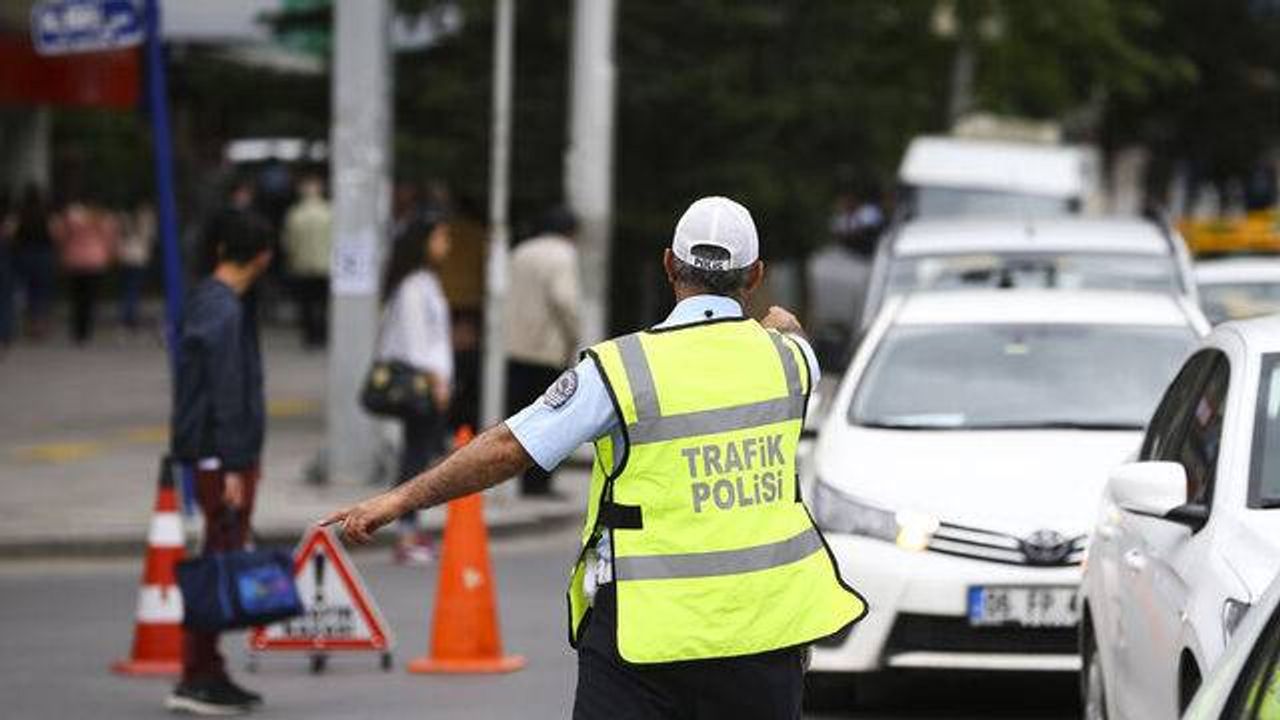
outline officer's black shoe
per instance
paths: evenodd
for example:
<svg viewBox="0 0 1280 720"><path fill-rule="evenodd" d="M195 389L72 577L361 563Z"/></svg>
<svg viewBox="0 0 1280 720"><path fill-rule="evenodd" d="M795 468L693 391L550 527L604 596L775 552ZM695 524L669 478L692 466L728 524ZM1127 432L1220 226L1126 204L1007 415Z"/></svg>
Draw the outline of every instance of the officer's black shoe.
<svg viewBox="0 0 1280 720"><path fill-rule="evenodd" d="M249 711L250 706L243 697L233 692L224 681L181 682L166 700L165 707L172 711L204 716L226 716L239 715Z"/></svg>
<svg viewBox="0 0 1280 720"><path fill-rule="evenodd" d="M240 698L244 704L251 706L259 706L263 704L263 698L261 694L249 690L235 683L228 678L224 678L221 684L230 695Z"/></svg>

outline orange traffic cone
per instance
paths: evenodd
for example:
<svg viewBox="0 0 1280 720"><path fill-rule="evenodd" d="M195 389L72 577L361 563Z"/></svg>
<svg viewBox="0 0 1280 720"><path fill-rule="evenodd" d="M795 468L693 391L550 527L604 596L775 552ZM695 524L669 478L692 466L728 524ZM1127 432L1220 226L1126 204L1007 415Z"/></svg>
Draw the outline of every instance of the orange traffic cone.
<svg viewBox="0 0 1280 720"><path fill-rule="evenodd" d="M148 549L137 603L135 636L131 656L110 666L114 672L131 675L166 675L179 673L181 669L183 605L174 570L176 563L184 557L184 543L182 521L178 509L172 473L175 469L168 457L161 461L158 493L148 535Z"/></svg>
<svg viewBox="0 0 1280 720"><path fill-rule="evenodd" d="M412 673L498 673L519 670L526 662L522 656L503 656L496 615L495 592L487 546L487 533L483 517L482 495L478 493L448 503L436 604L434 609L432 639L428 655L411 661L406 668ZM458 430L455 440L455 450L470 441L473 432L465 426Z"/></svg>

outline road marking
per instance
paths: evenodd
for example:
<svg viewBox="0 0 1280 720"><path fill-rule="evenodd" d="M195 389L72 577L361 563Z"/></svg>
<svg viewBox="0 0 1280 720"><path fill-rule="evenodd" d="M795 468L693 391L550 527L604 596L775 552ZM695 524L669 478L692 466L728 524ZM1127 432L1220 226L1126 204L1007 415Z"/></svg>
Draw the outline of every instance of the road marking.
<svg viewBox="0 0 1280 720"><path fill-rule="evenodd" d="M26 445L9 448L7 454L17 461L36 464L64 464L83 461L102 455L113 447L133 445L166 445L169 438L169 430L167 425L156 424L135 426L113 431L97 438ZM302 398L281 398L268 401L267 413L268 419L279 420L318 416L321 406L317 400Z"/></svg>
<svg viewBox="0 0 1280 720"><path fill-rule="evenodd" d="M99 442L62 442L19 447L11 452L19 459L27 462L40 463L51 463L55 464L73 462L95 456L102 452L104 446Z"/></svg>

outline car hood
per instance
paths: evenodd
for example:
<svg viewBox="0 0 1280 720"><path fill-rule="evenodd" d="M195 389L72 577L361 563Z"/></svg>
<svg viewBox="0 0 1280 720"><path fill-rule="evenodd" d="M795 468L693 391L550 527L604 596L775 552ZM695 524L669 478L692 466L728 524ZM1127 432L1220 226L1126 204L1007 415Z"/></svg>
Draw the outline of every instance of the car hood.
<svg viewBox="0 0 1280 720"><path fill-rule="evenodd" d="M821 435L814 457L819 480L849 495L887 509L917 511L934 515L944 522L1006 533L1021 537L1043 528L1071 536L1087 534L1093 523L1109 471L1135 453L1142 435L1136 431L1048 430L909 430L874 429L850 426L829 429Z"/></svg>

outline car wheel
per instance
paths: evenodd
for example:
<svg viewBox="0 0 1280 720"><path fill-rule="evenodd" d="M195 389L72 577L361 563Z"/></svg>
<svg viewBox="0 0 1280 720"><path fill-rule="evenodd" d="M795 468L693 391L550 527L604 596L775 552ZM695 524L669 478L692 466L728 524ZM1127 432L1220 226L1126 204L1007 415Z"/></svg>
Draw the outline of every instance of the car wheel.
<svg viewBox="0 0 1280 720"><path fill-rule="evenodd" d="M1091 623L1086 621L1081 630L1081 653L1082 657L1081 684L1081 692L1082 712L1084 720L1107 720L1107 709L1105 682L1098 656L1096 639Z"/></svg>
<svg viewBox="0 0 1280 720"><path fill-rule="evenodd" d="M901 683L901 678L889 672L874 671L870 672L846 673L812 672L806 673L805 680L804 708L809 711L828 712L839 712L857 709L879 708L892 702Z"/></svg>
<svg viewBox="0 0 1280 720"><path fill-rule="evenodd" d="M808 672L805 677L804 709L812 711L841 711L851 709L855 703L855 679L852 674L842 673Z"/></svg>

